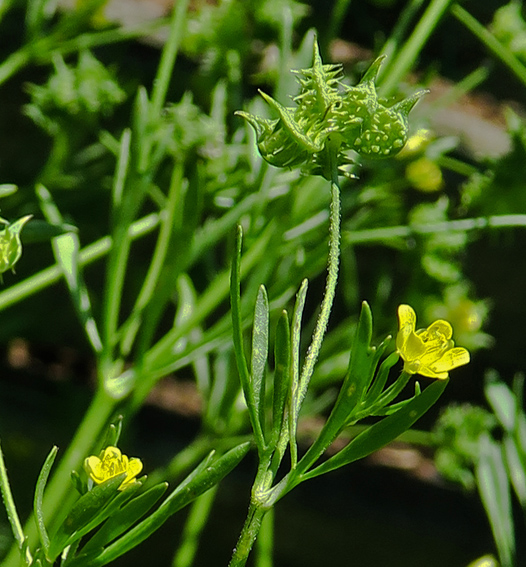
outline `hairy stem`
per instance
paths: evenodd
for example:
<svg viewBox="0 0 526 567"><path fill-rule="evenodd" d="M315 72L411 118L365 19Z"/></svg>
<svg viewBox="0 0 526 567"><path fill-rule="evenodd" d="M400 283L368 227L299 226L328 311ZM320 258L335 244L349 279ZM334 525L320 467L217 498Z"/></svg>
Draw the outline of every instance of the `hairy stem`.
<svg viewBox="0 0 526 567"><path fill-rule="evenodd" d="M247 561L249 555L260 529L263 518L268 510L262 508L256 504L251 503L247 517L237 544L233 551L233 554L228 567L244 567Z"/></svg>
<svg viewBox="0 0 526 567"><path fill-rule="evenodd" d="M298 393L295 403L295 422L307 391L327 328L334 299L338 276L340 251L340 190L336 158L337 154L334 148L328 148L331 167L331 199L329 225L329 253L325 291L316 325L300 376Z"/></svg>

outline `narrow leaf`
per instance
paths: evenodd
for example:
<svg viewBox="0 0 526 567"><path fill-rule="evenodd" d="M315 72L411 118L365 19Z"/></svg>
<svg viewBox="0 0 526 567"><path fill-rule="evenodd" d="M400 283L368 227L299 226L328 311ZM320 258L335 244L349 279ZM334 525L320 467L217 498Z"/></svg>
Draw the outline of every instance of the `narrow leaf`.
<svg viewBox="0 0 526 567"><path fill-rule="evenodd" d="M58 447L54 446L51 450L46 459L38 477L35 490L34 501L34 512L37 528L42 546L47 558L49 553L50 541L45 524L42 507L43 496L46 484L52 467L58 452Z"/></svg>
<svg viewBox="0 0 526 567"><path fill-rule="evenodd" d="M255 402L243 344L243 328L240 303L241 303L240 292L241 268L242 226L238 226L236 241L236 248L232 265L230 287L231 310L233 331L234 350L241 383L252 427L254 432L256 443L260 451L264 448L265 442L259 418L258 409Z"/></svg>
<svg viewBox="0 0 526 567"><path fill-rule="evenodd" d="M291 459L293 467L297 464L297 450L296 435L298 418L302 400L299 399L300 356L301 330L301 322L307 294L308 284L308 280L304 279L298 292L292 317L291 348L291 367L289 405L289 439L291 455Z"/></svg>
<svg viewBox="0 0 526 567"><path fill-rule="evenodd" d="M365 391L373 380L375 368L379 360L379 354L376 349L370 346L372 334L372 315L368 304L364 301L358 325L353 341L348 371L340 390L338 397L329 417L316 440L298 464L297 474L304 474L318 459L339 434L348 422L353 411L362 399Z"/></svg>
<svg viewBox="0 0 526 567"><path fill-rule="evenodd" d="M12 532L18 546L22 558L28 566L33 563L33 559L28 547L27 537L23 530L15 504L8 478L2 451L0 446L0 489L4 506L6 510L8 520L11 526Z"/></svg>
<svg viewBox="0 0 526 567"><path fill-rule="evenodd" d="M52 537L49 548L49 557L54 560L71 541L71 537L82 528L94 519L116 494L119 488L126 476L125 472L96 486L77 501L59 528L56 534Z"/></svg>
<svg viewBox="0 0 526 567"><path fill-rule="evenodd" d="M87 543L83 548L81 553L90 553L95 550L101 549L119 536L127 530L151 509L165 492L168 486L168 483L160 483L134 498L123 506L117 511L113 513L98 531Z"/></svg>
<svg viewBox="0 0 526 567"><path fill-rule="evenodd" d="M490 378L485 388L485 394L492 408L503 427L510 432L514 430L516 421L517 411L517 401L513 393L504 382L495 380L490 373Z"/></svg>
<svg viewBox="0 0 526 567"><path fill-rule="evenodd" d="M268 351L269 315L269 310L268 299L265 287L261 285L258 291L254 312L254 318L252 340L251 369L251 385L252 393L258 416L263 430L264 430L265 399L265 372L267 363Z"/></svg>
<svg viewBox="0 0 526 567"><path fill-rule="evenodd" d="M429 386L419 395L413 398L402 408L395 413L382 419L358 435L343 449L333 457L309 472L303 475L303 479L312 478L333 470L365 457L393 441L412 426L437 401L447 385L448 379L435 382Z"/></svg>
<svg viewBox="0 0 526 567"><path fill-rule="evenodd" d="M362 398L364 393L371 383L374 376L373 362L378 360L375 347L371 347L372 329L372 315L371 310L367 302L363 302L357 330L353 340L349 364L348 372L342 387L342 391L345 395L345 402L346 410L349 414L353 408Z"/></svg>
<svg viewBox="0 0 526 567"><path fill-rule="evenodd" d="M290 388L291 366L291 351L290 328L287 311L283 310L281 316L278 321L275 340L275 364L273 394L273 408L272 429L275 440L279 438L284 421L285 406Z"/></svg>
<svg viewBox="0 0 526 567"><path fill-rule="evenodd" d="M526 455L520 453L519 448L512 436L506 435L503 442L504 454L506 458L506 463L509 473L510 479L518 499L523 509L526 509Z"/></svg>
<svg viewBox="0 0 526 567"><path fill-rule="evenodd" d="M93 316L89 294L81 273L79 265L79 257L80 241L76 232L68 232L52 239L52 246L55 258L62 270L64 278L68 287L73 304L93 350L97 353L102 350L102 344L96 321ZM42 211L50 223L63 224L64 220L49 191L42 185L38 185L36 189Z"/></svg>
<svg viewBox="0 0 526 567"><path fill-rule="evenodd" d="M513 567L514 563L515 547L514 531L509 482L500 447L488 434L483 434L480 440L480 458L475 470L476 474L477 484L482 502L485 508L493 533L502 567Z"/></svg>
<svg viewBox="0 0 526 567"><path fill-rule="evenodd" d="M299 410L297 401L297 395L299 383L300 353L301 331L301 322L306 299L306 297L308 286L308 280L304 279L298 292L292 318L292 331L291 335L292 357L292 381L291 385L292 391L292 408L296 408L295 415Z"/></svg>

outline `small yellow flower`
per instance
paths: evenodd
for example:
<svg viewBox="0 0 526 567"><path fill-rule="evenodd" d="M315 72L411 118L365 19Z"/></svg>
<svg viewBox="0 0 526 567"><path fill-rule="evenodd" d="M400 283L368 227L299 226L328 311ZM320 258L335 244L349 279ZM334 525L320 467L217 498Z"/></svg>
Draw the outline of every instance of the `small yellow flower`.
<svg viewBox="0 0 526 567"><path fill-rule="evenodd" d="M125 455L121 454L121 451L117 447L109 446L100 453L100 457L95 456L91 456L85 459L84 463L84 467L90 477L96 484L100 484L124 472L128 473L119 488L120 491L136 482L135 477L141 472L143 465L140 459L136 458L129 458Z"/></svg>
<svg viewBox="0 0 526 567"><path fill-rule="evenodd" d="M408 180L413 186L417 190L427 193L431 193L439 191L442 187L443 183L442 173L440 167L433 161L426 157L422 157L409 163L406 168L406 176Z"/></svg>
<svg viewBox="0 0 526 567"><path fill-rule="evenodd" d="M400 305L398 309L399 323L400 327L396 340L397 351L404 361L404 371L410 374L417 373L431 378L444 379L448 378L448 371L468 363L470 359L469 353L465 348L455 347L452 338L453 330L449 322L442 320L435 321L426 329L415 331L416 323L416 316L414 310L408 305Z"/></svg>

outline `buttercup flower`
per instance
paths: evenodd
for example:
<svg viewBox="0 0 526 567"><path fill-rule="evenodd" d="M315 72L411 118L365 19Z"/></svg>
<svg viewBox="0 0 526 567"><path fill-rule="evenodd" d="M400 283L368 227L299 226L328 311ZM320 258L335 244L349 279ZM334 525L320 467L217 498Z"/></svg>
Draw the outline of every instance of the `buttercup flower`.
<svg viewBox="0 0 526 567"><path fill-rule="evenodd" d="M453 330L449 322L442 320L435 321L426 329L415 331L416 323L416 316L414 310L408 305L400 305L398 309L399 323L400 327L396 340L397 351L404 361L404 371L410 374L417 373L431 378L446 379L450 370L468 363L470 359L469 353L465 348L455 347L452 338Z"/></svg>
<svg viewBox="0 0 526 567"><path fill-rule="evenodd" d="M124 472L128 473L119 488L120 491L136 482L135 477L141 472L143 465L140 459L136 458L128 458L125 454L124 456L117 447L109 446L100 453L100 457L94 456L87 457L84 462L84 467L89 476L96 484L100 484Z"/></svg>

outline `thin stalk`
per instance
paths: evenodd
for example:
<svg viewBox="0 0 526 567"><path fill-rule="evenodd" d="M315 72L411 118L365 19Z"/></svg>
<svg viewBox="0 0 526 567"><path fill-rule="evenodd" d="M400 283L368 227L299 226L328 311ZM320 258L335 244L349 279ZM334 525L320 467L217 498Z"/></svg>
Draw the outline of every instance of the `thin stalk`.
<svg viewBox="0 0 526 567"><path fill-rule="evenodd" d="M334 299L338 276L340 251L340 189L338 177L338 167L336 161L336 152L331 148L327 148L330 153L331 171L331 200L329 222L329 251L325 291L312 339L305 359L300 377L297 399L295 401L295 413L294 422L295 422L308 388L327 328Z"/></svg>
<svg viewBox="0 0 526 567"><path fill-rule="evenodd" d="M514 214L512 215L499 215L441 222L424 225L398 226L346 232L343 236L343 239L346 244L355 244L375 242L386 242L402 238L407 238L416 235L429 235L447 232L466 232L470 231L497 228L526 227L526 214Z"/></svg>
<svg viewBox="0 0 526 567"><path fill-rule="evenodd" d="M209 518L210 512L217 493L218 485L217 485L200 496L193 504L184 529L182 537L182 542L174 558L173 567L191 567L194 563L195 557L199 547L200 538Z"/></svg>
<svg viewBox="0 0 526 567"><path fill-rule="evenodd" d="M263 518L259 536L256 542L256 556L255 561L256 567L273 567L274 530L274 510L272 507Z"/></svg>
<svg viewBox="0 0 526 567"><path fill-rule="evenodd" d="M390 72L380 86L379 90L384 98L385 97L391 96L401 81L413 66L424 45L447 9L453 0L432 0L409 38L406 42L396 58L390 65Z"/></svg>
<svg viewBox="0 0 526 567"><path fill-rule="evenodd" d="M31 61L31 53L26 46L13 53L0 64L0 85L1 85L14 75Z"/></svg>
<svg viewBox="0 0 526 567"><path fill-rule="evenodd" d="M451 8L451 13L480 40L486 47L489 50L505 64L526 87L526 68L514 54L500 42L497 39L490 31L481 24L468 12L458 4L454 4Z"/></svg>
<svg viewBox="0 0 526 567"><path fill-rule="evenodd" d="M352 0L335 0L334 6L330 12L330 18L326 34L326 43L338 38L342 27L345 16L349 9Z"/></svg>
<svg viewBox="0 0 526 567"><path fill-rule="evenodd" d="M152 94L152 110L155 116L159 116L165 103L167 93L175 62L184 31L184 27L189 0L178 0L174 8L173 14L170 26L170 35L163 50L157 74L154 83Z"/></svg>
<svg viewBox="0 0 526 567"><path fill-rule="evenodd" d="M130 27L91 33L84 33L70 39L65 39L62 34L56 33L25 45L7 57L0 65L0 85L5 82L22 69L32 63L41 65L49 63L53 55L58 53L65 55L85 49L91 49L95 47L139 38L151 34L166 24L168 20L164 18L152 22ZM5 8L0 1L0 12Z"/></svg>
<svg viewBox="0 0 526 567"><path fill-rule="evenodd" d="M154 252L144 281L129 318L122 327L121 352L123 356L127 356L131 349L142 319L143 311L153 297L168 251L174 227L174 218L182 197L184 167L183 162L177 162L174 167L167 200L164 209L165 214L162 220Z"/></svg>
<svg viewBox="0 0 526 567"><path fill-rule="evenodd" d="M120 28L95 32L84 33L70 39L59 39L53 46L52 52L65 55L86 49L92 49L96 47L140 38L152 34L169 23L168 18L162 18L149 22L144 22L135 26L131 26L124 28ZM44 57L39 53L35 53L35 62L40 64L47 63L49 58L49 54L43 54L48 57Z"/></svg>
<svg viewBox="0 0 526 567"><path fill-rule="evenodd" d="M261 527L262 520L268 510L264 509L256 504L251 503L247 517L237 544L233 551L233 554L228 567L244 567Z"/></svg>
<svg viewBox="0 0 526 567"><path fill-rule="evenodd" d="M487 79L489 75L489 69L485 66L481 66L476 69L450 88L444 95L440 96L432 102L428 104L429 111L432 112L439 108L444 108L459 100L464 95L472 91Z"/></svg>
<svg viewBox="0 0 526 567"><path fill-rule="evenodd" d="M19 518L14 501L9 482L2 451L0 446L0 489L10 525L15 539L18 545L13 547L17 555L20 553L28 566L32 563L32 557L26 541L26 537Z"/></svg>
<svg viewBox="0 0 526 567"><path fill-rule="evenodd" d="M403 42L405 36L411 25L416 14L422 5L424 0L410 0L404 7L391 34L381 49L381 53L387 57L378 74L377 83L381 84L383 77L388 74L395 55L399 47Z"/></svg>

